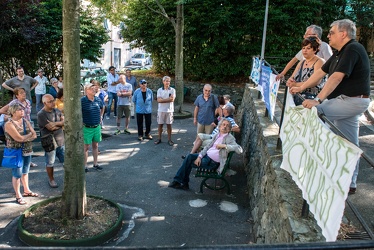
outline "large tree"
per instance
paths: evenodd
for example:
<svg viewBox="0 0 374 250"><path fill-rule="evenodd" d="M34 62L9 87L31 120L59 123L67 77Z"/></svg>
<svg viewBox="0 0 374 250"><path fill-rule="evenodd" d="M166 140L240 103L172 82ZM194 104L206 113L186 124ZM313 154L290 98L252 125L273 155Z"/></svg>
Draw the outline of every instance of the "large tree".
<svg viewBox="0 0 374 250"><path fill-rule="evenodd" d="M85 216L86 210L86 187L84 167L84 159L82 121L80 94L79 84L75 84L80 81L80 37L79 0L63 0L63 42L64 92L65 100L69 100L64 104L65 124L65 143L66 149L65 153L64 184L64 188L62 197L63 203L62 212L64 217L76 219L81 219Z"/></svg>

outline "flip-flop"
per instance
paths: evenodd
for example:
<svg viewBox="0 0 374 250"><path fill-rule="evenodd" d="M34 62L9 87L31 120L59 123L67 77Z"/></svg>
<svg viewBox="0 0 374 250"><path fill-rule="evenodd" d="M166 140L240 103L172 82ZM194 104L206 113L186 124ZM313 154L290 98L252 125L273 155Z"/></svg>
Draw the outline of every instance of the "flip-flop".
<svg viewBox="0 0 374 250"><path fill-rule="evenodd" d="M174 142L170 140L168 141L168 145L173 146L174 144Z"/></svg>
<svg viewBox="0 0 374 250"><path fill-rule="evenodd" d="M25 197L39 197L39 194L31 192L29 193L24 192L23 195Z"/></svg>
<svg viewBox="0 0 374 250"><path fill-rule="evenodd" d="M156 145L161 143L161 140L159 139L155 141L154 144L156 144Z"/></svg>
<svg viewBox="0 0 374 250"><path fill-rule="evenodd" d="M23 197L19 197L21 198L16 198L16 202L20 205L24 205L28 203L24 200L23 201Z"/></svg>

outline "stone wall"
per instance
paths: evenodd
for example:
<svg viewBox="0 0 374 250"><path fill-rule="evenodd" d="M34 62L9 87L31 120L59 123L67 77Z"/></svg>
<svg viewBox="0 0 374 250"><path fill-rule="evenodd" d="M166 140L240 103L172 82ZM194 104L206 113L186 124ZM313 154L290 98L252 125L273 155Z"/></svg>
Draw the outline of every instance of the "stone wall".
<svg viewBox="0 0 374 250"><path fill-rule="evenodd" d="M257 99L258 92L247 85L236 117L238 124L241 128L241 137L239 141L243 148L244 152L244 163L247 175L247 183L250 203L249 205L254 224L253 231L256 243L283 243L300 242L323 241L323 237L320 232L316 223L312 217L304 218L301 217L301 212L303 201L300 190L296 186L288 173L280 168L282 157L281 152L276 149L279 127L267 117L265 117L265 106L263 102Z"/></svg>

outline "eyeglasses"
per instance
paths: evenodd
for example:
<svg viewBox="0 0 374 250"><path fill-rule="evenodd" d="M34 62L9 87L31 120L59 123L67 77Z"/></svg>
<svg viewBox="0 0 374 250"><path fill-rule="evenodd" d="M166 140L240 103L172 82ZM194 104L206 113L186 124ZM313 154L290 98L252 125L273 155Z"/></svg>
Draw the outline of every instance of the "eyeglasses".
<svg viewBox="0 0 374 250"><path fill-rule="evenodd" d="M328 33L329 36L331 36L337 33L335 32L330 30ZM340 32L344 32L342 31L337 31Z"/></svg>

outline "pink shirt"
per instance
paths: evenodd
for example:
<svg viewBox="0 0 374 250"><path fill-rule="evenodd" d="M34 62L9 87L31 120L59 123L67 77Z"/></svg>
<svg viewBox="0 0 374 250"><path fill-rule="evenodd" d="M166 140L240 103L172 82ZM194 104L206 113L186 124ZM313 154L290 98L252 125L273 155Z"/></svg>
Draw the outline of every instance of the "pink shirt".
<svg viewBox="0 0 374 250"><path fill-rule="evenodd" d="M222 144L223 139L226 135L227 137L227 133L225 134L219 134L216 139L214 143L211 148L208 149L207 153L208 157L212 159L214 161L219 163L220 162L219 153L220 149L217 149L216 146L218 144Z"/></svg>

